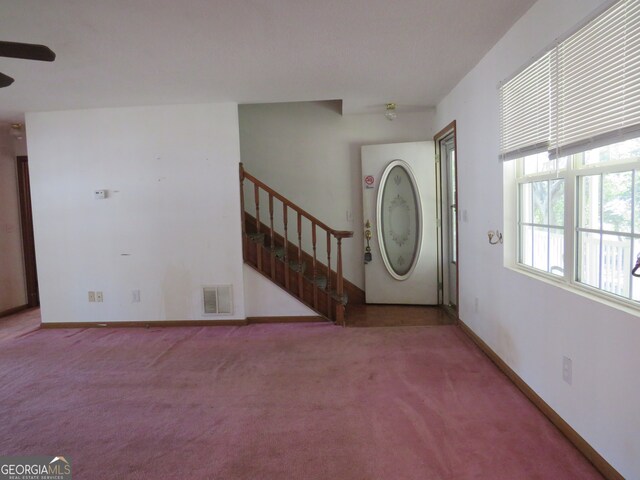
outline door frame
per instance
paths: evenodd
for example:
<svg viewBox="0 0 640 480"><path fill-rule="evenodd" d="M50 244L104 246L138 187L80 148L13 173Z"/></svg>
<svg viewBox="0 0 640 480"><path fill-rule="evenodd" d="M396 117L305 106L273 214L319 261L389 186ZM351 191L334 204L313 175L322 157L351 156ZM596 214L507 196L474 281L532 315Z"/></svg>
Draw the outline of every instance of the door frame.
<svg viewBox="0 0 640 480"><path fill-rule="evenodd" d="M40 305L39 296L34 235L30 187L29 169L27 156L17 156L18 191L22 236L24 265L27 291L27 307L36 307Z"/></svg>
<svg viewBox="0 0 640 480"><path fill-rule="evenodd" d="M434 135L434 142L435 146L437 177L438 185L437 189L438 207L440 233L439 238L439 253L440 257L439 268L439 284L443 286L439 291L441 305L457 318L459 318L460 292L460 283L459 274L460 270L459 229L459 218L460 214L458 197L459 191L458 175L459 167L459 158L457 144L457 131L456 120L455 119ZM445 213L445 207L447 199L445 197L446 192L442 183L442 160L440 157L440 142L453 133L453 141L456 161L455 176L454 180L455 184L455 193L456 215L455 222L457 235L455 240L456 256L456 309L450 309L444 302L444 289L445 257L448 262L448 253L445 253L443 220ZM445 215L450 215L447 211Z"/></svg>

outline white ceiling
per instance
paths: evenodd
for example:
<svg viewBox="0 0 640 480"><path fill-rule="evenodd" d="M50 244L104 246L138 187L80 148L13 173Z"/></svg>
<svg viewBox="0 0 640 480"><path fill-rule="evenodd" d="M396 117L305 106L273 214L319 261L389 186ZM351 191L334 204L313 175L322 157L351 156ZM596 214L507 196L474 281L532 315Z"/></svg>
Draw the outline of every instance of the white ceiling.
<svg viewBox="0 0 640 480"><path fill-rule="evenodd" d="M0 120L20 121L24 112L114 106L230 101L248 103L342 99L345 112L383 111L385 102L396 101L399 110L435 106L529 7L535 0L18 0L0 0L0 40L47 44L58 55L54 64L0 57L0 71L16 79L14 85L0 90Z"/></svg>

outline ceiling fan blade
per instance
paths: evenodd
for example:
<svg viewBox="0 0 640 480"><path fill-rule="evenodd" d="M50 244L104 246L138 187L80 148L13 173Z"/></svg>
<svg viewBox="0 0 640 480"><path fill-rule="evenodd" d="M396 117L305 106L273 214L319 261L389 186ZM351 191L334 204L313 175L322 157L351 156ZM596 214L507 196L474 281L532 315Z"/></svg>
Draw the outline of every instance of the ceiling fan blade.
<svg viewBox="0 0 640 480"><path fill-rule="evenodd" d="M0 56L5 57L44 61L51 62L55 60L56 56L54 52L46 46L42 45L22 43L0 41Z"/></svg>
<svg viewBox="0 0 640 480"><path fill-rule="evenodd" d="M14 82L14 79L1 73L0 74L0 88L6 87L10 85Z"/></svg>

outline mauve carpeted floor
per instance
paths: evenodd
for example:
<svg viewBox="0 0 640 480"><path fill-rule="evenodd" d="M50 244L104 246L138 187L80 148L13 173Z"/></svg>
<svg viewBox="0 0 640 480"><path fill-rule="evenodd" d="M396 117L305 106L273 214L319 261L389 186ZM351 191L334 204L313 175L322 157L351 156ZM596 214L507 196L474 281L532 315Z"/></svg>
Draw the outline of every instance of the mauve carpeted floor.
<svg viewBox="0 0 640 480"><path fill-rule="evenodd" d="M236 327L121 329L37 330L0 338L0 455L62 455L72 460L74 479L244 479L427 480L450 479L589 479L602 477L455 326L348 329L318 323Z"/></svg>

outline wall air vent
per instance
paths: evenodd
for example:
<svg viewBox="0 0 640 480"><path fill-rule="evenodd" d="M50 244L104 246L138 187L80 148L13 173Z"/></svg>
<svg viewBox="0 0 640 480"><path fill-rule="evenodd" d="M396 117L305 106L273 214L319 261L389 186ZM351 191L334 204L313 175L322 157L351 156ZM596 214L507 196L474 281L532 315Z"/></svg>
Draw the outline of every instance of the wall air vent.
<svg viewBox="0 0 640 480"><path fill-rule="evenodd" d="M203 308L204 314L211 315L231 315L233 312L232 285L220 285L218 286L207 286L203 287Z"/></svg>

